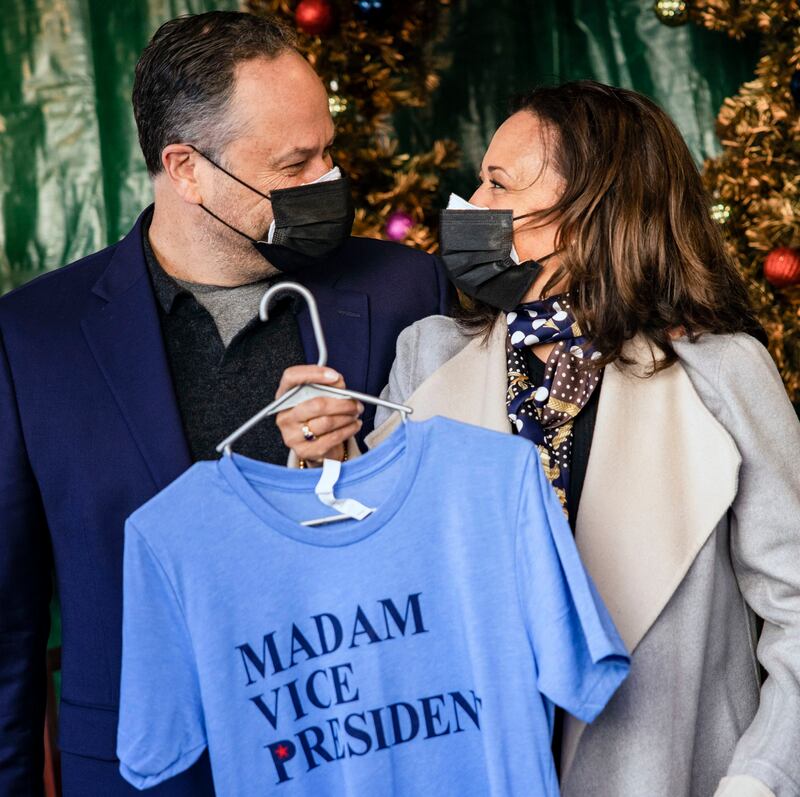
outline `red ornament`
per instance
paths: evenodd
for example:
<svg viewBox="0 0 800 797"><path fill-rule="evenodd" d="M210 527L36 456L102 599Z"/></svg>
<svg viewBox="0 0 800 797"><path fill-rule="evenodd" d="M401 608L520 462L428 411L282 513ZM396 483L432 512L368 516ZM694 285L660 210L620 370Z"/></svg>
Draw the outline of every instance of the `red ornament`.
<svg viewBox="0 0 800 797"><path fill-rule="evenodd" d="M332 6L328 0L302 0L298 4L295 11L295 21L298 28L306 34L316 36L324 33L333 25L334 18Z"/></svg>
<svg viewBox="0 0 800 797"><path fill-rule="evenodd" d="M776 288L783 288L794 285L800 284L800 250L787 247L781 247L774 250L767 255L764 265L764 275L767 281Z"/></svg>

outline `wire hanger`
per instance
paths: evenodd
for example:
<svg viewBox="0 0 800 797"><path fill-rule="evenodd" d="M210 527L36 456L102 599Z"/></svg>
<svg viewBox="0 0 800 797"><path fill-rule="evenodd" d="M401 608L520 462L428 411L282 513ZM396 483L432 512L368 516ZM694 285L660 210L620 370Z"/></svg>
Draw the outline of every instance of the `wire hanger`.
<svg viewBox="0 0 800 797"><path fill-rule="evenodd" d="M342 399L355 399L365 403L384 407L401 413L403 423L412 412L412 408L353 390L345 389L314 383L309 383L293 387L269 404L217 445L216 451L228 455L232 454L232 444L262 420L317 396L332 396ZM292 282L284 282L272 286L265 293L260 302L259 315L262 321L268 320L268 311L270 303L278 293L291 292L299 294L307 303L311 318L312 327L319 355L317 365L324 367L327 363L327 348L316 301L312 293L302 285Z"/></svg>
<svg viewBox="0 0 800 797"><path fill-rule="evenodd" d="M262 420L317 396L333 396L340 399L356 399L362 402L384 407L399 412L404 423L413 411L410 407L356 391L311 383L294 387L272 402L243 424L217 446L216 451L231 457L233 444L242 436ZM340 510L341 514L302 522L303 526L317 526L342 520L363 519L374 511L352 499L336 499L332 490L338 480L341 462L325 459L319 483L315 491L321 502L330 507ZM270 303L279 292L293 292L300 295L307 302L318 353L318 366L327 365L327 347L315 298L307 288L295 282L284 282L270 287L261 299L259 310L260 319L266 322Z"/></svg>

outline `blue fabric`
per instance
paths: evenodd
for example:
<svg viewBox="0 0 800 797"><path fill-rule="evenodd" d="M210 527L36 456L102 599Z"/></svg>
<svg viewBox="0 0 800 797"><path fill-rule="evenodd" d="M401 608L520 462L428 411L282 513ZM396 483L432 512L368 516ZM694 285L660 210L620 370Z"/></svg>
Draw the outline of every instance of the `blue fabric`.
<svg viewBox="0 0 800 797"><path fill-rule="evenodd" d="M0 299L0 607L0 793L5 797L41 795L45 652L53 554L63 619L62 684L59 743L62 750L75 754L64 797L84 797L92 792L69 785L91 781L91 759L114 762L120 669L123 531L125 518L191 465L172 386L137 222L128 236L114 246L37 279ZM387 383L398 332L423 316L446 311L446 284L431 256L386 242L353 239L316 274L301 278L317 297L329 347L329 363L343 373L349 386L375 394ZM317 357L307 313L300 315L300 330L309 362ZM195 781L188 777L184 787L174 786L169 794L201 795ZM117 775L117 792L110 786L102 793L108 797L130 793L130 787ZM80 773L80 758L87 761L87 776Z"/></svg>
<svg viewBox="0 0 800 797"><path fill-rule="evenodd" d="M313 494L320 471L293 471L235 455L194 467L129 518L125 534L123 660L118 750L123 774L132 784L147 788L181 772L208 748L219 795L418 795L501 796L558 795L550 745L555 704L590 723L628 673L628 656L580 561L558 501L544 475L534 447L521 439L438 418L399 427L381 447L344 465L335 493L378 509L365 519L307 528L299 522L331 514Z"/></svg>

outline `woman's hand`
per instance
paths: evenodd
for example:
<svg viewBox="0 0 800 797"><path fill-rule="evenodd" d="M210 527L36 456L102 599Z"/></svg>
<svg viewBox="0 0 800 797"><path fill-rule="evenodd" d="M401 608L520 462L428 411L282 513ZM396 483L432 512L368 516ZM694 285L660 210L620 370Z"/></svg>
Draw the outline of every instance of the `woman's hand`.
<svg viewBox="0 0 800 797"><path fill-rule="evenodd" d="M285 445L293 451L299 459L309 462L318 462L325 458L343 460L346 442L361 429L362 423L359 417L364 411L363 405L356 400L318 397L304 402L277 415L276 421ZM276 399L295 386L312 382L339 388L345 388L343 377L336 371L327 367L304 365L291 367L285 370L276 394ZM308 440L305 432L309 433L314 439Z"/></svg>

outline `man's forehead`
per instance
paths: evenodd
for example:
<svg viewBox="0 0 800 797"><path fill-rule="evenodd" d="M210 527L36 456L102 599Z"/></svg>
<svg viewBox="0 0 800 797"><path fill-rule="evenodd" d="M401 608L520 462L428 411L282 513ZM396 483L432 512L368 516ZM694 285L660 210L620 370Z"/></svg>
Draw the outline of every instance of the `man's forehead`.
<svg viewBox="0 0 800 797"><path fill-rule="evenodd" d="M238 116L247 143L274 157L283 157L295 151L299 153L318 150L321 137L326 145L333 136L334 129L328 108L327 94L319 79L304 60L296 53L288 53L273 59L255 59L240 65L237 74L236 89L230 111Z"/></svg>

